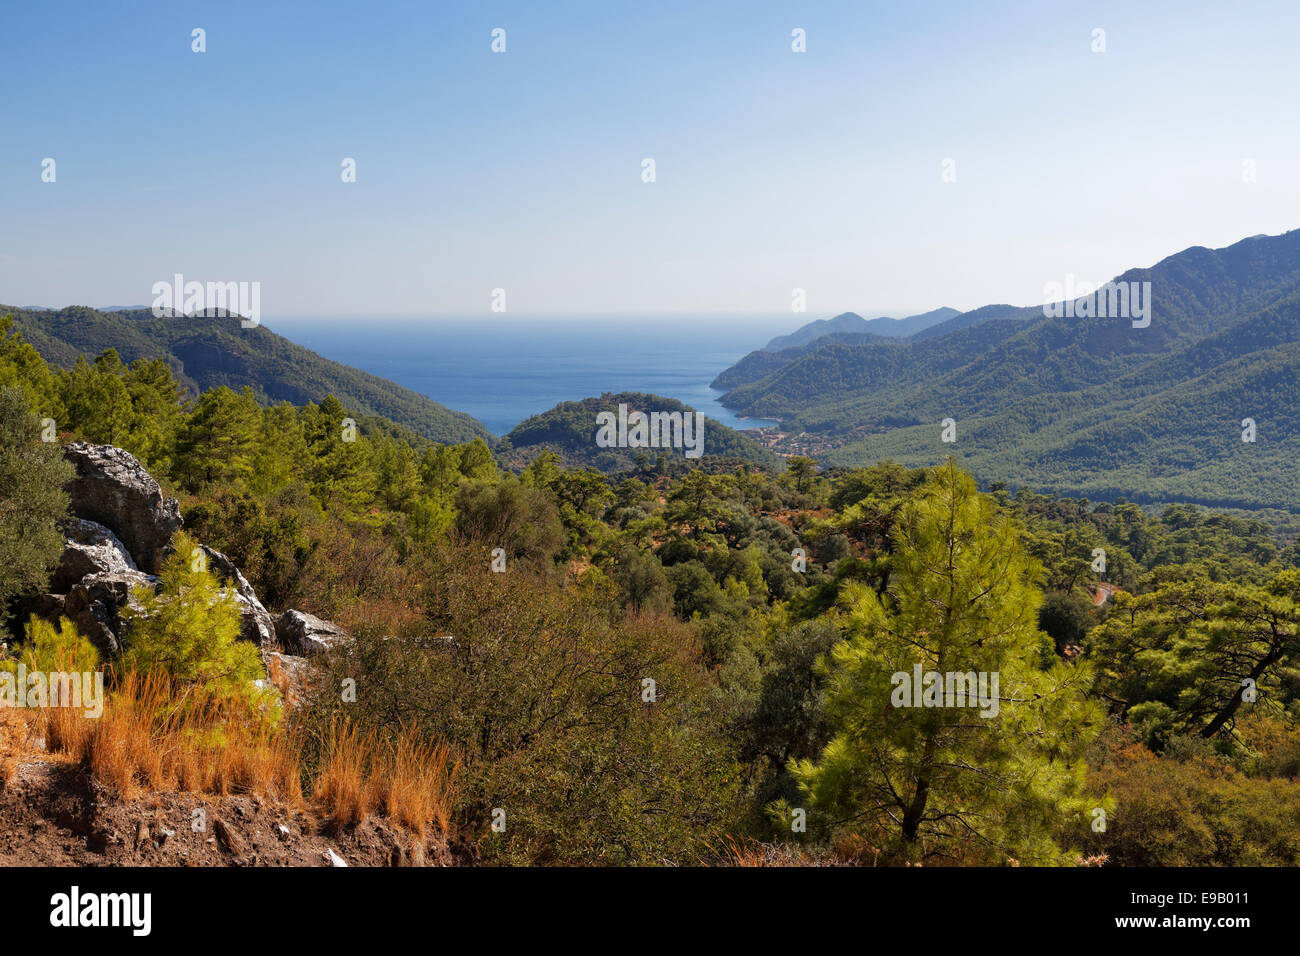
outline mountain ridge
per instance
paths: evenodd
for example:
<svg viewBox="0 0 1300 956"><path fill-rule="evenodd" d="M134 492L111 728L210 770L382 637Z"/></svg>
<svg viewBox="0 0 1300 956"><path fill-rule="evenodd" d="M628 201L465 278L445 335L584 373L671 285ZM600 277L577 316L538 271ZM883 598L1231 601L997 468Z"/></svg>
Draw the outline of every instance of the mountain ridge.
<svg viewBox="0 0 1300 956"><path fill-rule="evenodd" d="M803 450L840 465L858 465L892 457L906 464L932 464L951 453L986 480L1011 480L1045 490L1145 500L1161 497L1238 507L1278 507L1300 510L1300 485L1292 460L1300 449L1300 431L1288 411L1300 404L1294 383L1300 377L1300 229L1277 236L1247 238L1223 248L1189 247L1147 268L1128 269L1112 282L1151 283L1151 325L1135 328L1129 316L1063 317L1044 307L984 306L896 343L831 338L760 361L748 356L719 376L723 404L741 414L779 419ZM957 445L939 443L939 422L948 417L959 423ZM1260 438L1253 446L1240 441L1241 422L1248 417L1259 422Z"/></svg>
<svg viewBox="0 0 1300 956"><path fill-rule="evenodd" d="M777 351L794 346L805 345L818 339L836 333L853 333L884 337L906 337L962 314L958 310L947 307L941 307L924 313L898 318L883 316L866 319L854 312L844 312L829 319L817 320L807 323L791 333L775 337L763 347L763 351Z"/></svg>
<svg viewBox="0 0 1300 956"><path fill-rule="evenodd" d="M236 390L249 385L262 402L287 401L298 406L333 394L352 411L386 418L430 440L450 444L481 438L492 441L488 429L470 415L454 410L381 377L326 358L262 326L242 329L237 315L203 315L157 318L147 309L108 312L80 305L52 311L33 311L0 304L0 315L12 314L16 329L53 365L69 368L80 358L90 359L112 347L127 364L138 358L164 358L187 388L196 393L224 384Z"/></svg>

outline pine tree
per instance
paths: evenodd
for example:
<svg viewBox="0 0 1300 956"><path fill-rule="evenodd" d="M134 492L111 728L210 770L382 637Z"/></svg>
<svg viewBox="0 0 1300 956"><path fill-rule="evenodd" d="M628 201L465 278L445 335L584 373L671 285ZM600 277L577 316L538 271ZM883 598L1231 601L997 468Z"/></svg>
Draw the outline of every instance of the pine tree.
<svg viewBox="0 0 1300 956"><path fill-rule="evenodd" d="M163 359L137 359L123 375L122 380L130 399L131 413L129 432L126 442L128 449L149 468L164 472L169 470L177 431L183 414L181 405L184 389L174 376L171 369Z"/></svg>
<svg viewBox="0 0 1300 956"><path fill-rule="evenodd" d="M205 554L188 535L180 531L173 537L171 553L164 561L159 573L160 587L156 594L150 587L137 587L134 596L139 607L123 611L130 624L124 663L126 670L134 669L144 673L159 672L183 685L198 686L207 697L220 701L252 701L260 695L253 682L265 676L255 644L240 640L240 608L233 589L222 586L207 567Z"/></svg>
<svg viewBox="0 0 1300 956"><path fill-rule="evenodd" d="M481 438L475 438L470 442L456 447L460 450L460 471L465 478L472 481L482 480L487 481L495 480L499 477L498 470L490 449Z"/></svg>
<svg viewBox="0 0 1300 956"><path fill-rule="evenodd" d="M884 833L889 850L909 859L939 858L1001 862L1012 856L1043 864L1056 860L1051 832L1069 816L1085 827L1081 752L1101 720L1099 710L1083 698L1088 674L1083 667L1056 662L1050 642L1037 628L1039 568L1023 551L1017 527L950 462L933 473L923 491L906 505L893 534L892 572L883 595L860 583L846 587L848 640L834 647L828 669L827 711L835 734L817 762L800 761L790 768L811 801L810 819L833 831L847 830L869 839ZM987 690L997 675L996 707L958 706L952 698L904 700L902 676L911 685L917 664L923 673L985 675Z"/></svg>
<svg viewBox="0 0 1300 956"><path fill-rule="evenodd" d="M333 395L328 395L319 406L309 403L303 414L304 430L309 450L307 481L311 492L323 509L344 515L352 514L374 498L376 479L370 460L370 442L362 436L342 405Z"/></svg>
<svg viewBox="0 0 1300 956"><path fill-rule="evenodd" d="M12 315L0 316L0 388L13 387L21 389L26 395L29 407L41 417L49 417L61 424L65 417L60 396L58 379L35 348L24 340L20 333L12 331Z"/></svg>
<svg viewBox="0 0 1300 956"><path fill-rule="evenodd" d="M1089 636L1089 652L1099 665L1103 687L1153 745L1174 732L1209 738L1231 730L1239 713L1255 704L1272 707L1289 695L1282 685L1300 655L1300 570L1286 570L1263 586L1208 580L1199 569L1167 568L1164 572L1177 577L1140 596L1121 595L1109 619Z"/></svg>
<svg viewBox="0 0 1300 956"><path fill-rule="evenodd" d="M454 496L463 476L460 471L461 456L457 446L435 445L425 450L422 456L419 468L421 479L426 495L435 500L445 501L449 502Z"/></svg>
<svg viewBox="0 0 1300 956"><path fill-rule="evenodd" d="M25 665L28 671L79 673L93 672L99 668L101 660L99 652L92 643L80 635L76 628L67 617L60 618L57 625L32 615L24 626L24 639L15 649L14 657L0 665L4 669L13 672L20 661Z"/></svg>
<svg viewBox="0 0 1300 956"><path fill-rule="evenodd" d="M722 498L726 493L726 477L707 474L701 471L691 471L675 484L667 499L666 521L697 541L703 534L716 530L716 516L722 509Z"/></svg>
<svg viewBox="0 0 1300 956"><path fill-rule="evenodd" d="M90 365L80 357L72 370L64 373L61 379L61 398L67 417L66 428L80 433L89 441L98 443L121 444L127 436L132 420L131 396L122 378L125 370L116 351L109 348Z"/></svg>
<svg viewBox="0 0 1300 956"><path fill-rule="evenodd" d="M179 429L173 474L186 488L197 489L213 483L232 484L242 481L251 474L253 453L256 449L261 426L261 411L251 390L247 388L239 395L223 385L202 394L192 413Z"/></svg>
<svg viewBox="0 0 1300 956"><path fill-rule="evenodd" d="M817 473L817 460L804 456L792 456L786 459L787 474L795 489L798 493L803 494L808 491Z"/></svg>
<svg viewBox="0 0 1300 956"><path fill-rule="evenodd" d="M284 402L262 409L259 437L252 461L248 485L255 494L266 496L276 494L295 482L305 478L309 454L299 413L293 406Z"/></svg>
<svg viewBox="0 0 1300 956"><path fill-rule="evenodd" d="M393 511L410 512L413 507L421 485L418 464L414 450L407 443L386 435L378 435L370 443L371 458L375 472L376 484L380 498L387 509Z"/></svg>

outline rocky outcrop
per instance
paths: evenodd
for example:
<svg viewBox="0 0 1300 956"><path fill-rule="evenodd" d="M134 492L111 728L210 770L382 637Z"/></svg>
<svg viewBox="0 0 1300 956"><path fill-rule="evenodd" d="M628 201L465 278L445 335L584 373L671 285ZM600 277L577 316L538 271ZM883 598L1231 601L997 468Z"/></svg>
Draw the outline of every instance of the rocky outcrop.
<svg viewBox="0 0 1300 956"><path fill-rule="evenodd" d="M275 632L281 645L290 655L311 656L324 653L351 640L351 636L339 626L301 611L288 610L275 619Z"/></svg>
<svg viewBox="0 0 1300 956"><path fill-rule="evenodd" d="M289 706L295 706L309 699L317 689L319 670L305 657L271 651L264 655L270 684L280 691Z"/></svg>
<svg viewBox="0 0 1300 956"><path fill-rule="evenodd" d="M276 640L276 628L274 619L261 603L251 585L238 568L226 555L205 545L199 545L207 558L209 569L224 583L233 588L240 606L241 620L241 638L253 642L264 650L272 649Z"/></svg>
<svg viewBox="0 0 1300 956"><path fill-rule="evenodd" d="M75 466L77 475L67 487L72 514L107 527L119 539L139 569L150 574L157 573L163 554L175 532L181 528L182 521L177 500L164 496L158 483L131 454L114 446L79 442L65 445L65 457Z"/></svg>
<svg viewBox="0 0 1300 956"><path fill-rule="evenodd" d="M177 500L165 496L159 484L131 454L113 446L75 443L65 446L65 455L76 467L76 476L68 486L71 516L63 524L66 547L52 578L51 593L23 596L15 601L19 624L31 614L52 621L66 616L106 659L118 655L129 641L127 609L142 610L136 598L137 588L158 589L157 571L182 520ZM296 704L309 696L317 667L306 659L352 640L346 631L332 623L294 609L274 617L262 604L251 584L230 557L206 545L199 545L210 572L233 591L241 611L241 638L258 645L270 679Z"/></svg>
<svg viewBox="0 0 1300 956"><path fill-rule="evenodd" d="M89 575L100 573L116 573L139 570L136 563L120 540L105 526L94 521L74 517L65 522L64 532L67 538L63 555L51 581L51 591L61 594L66 593L73 585Z"/></svg>
<svg viewBox="0 0 1300 956"><path fill-rule="evenodd" d="M66 538L65 549L51 579L51 593L24 598L18 603L19 621L33 615L53 622L66 616L105 657L117 654L121 649L125 621L122 612L128 606L139 607L133 592L136 587L155 588L157 579L141 572L124 544L107 526L87 518L71 517L62 524Z"/></svg>
<svg viewBox="0 0 1300 956"><path fill-rule="evenodd" d="M47 593L21 596L14 600L13 605L14 616L10 622L13 633L22 635L25 624L32 615L50 622L57 622L64 613L66 596L62 594Z"/></svg>
<svg viewBox="0 0 1300 956"><path fill-rule="evenodd" d="M136 570L100 572L86 576L69 590L63 600L62 615L69 618L81 634L93 643L106 658L121 652L125 621L122 612L127 607L142 610L133 593L137 587L154 588L157 579Z"/></svg>

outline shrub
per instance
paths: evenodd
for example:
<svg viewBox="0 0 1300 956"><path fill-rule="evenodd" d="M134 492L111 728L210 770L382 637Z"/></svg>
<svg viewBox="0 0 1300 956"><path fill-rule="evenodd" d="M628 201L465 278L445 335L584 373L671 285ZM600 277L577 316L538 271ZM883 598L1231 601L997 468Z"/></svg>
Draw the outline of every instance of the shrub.
<svg viewBox="0 0 1300 956"><path fill-rule="evenodd" d="M569 587L516 568L505 574L491 574L473 551L457 550L441 555L419 602L427 609L424 624L401 631L358 632L356 645L336 660L326 686L350 676L357 681L356 703L341 704L336 695L321 695L303 718L313 740L305 759L322 769L336 761L330 802L356 806L361 787L343 784L366 770L350 753L358 748L345 740L344 754L333 756L330 741L344 716L353 720L356 739L400 740L402 733L417 734L425 749L445 741L464 759L455 790L455 824L478 840L483 857L500 862L609 864L695 862L737 812L738 772L714 712L690 627L666 617L619 614L615 597L598 588ZM494 807L507 811L507 829L498 835L489 828ZM654 700L646 700L646 678L654 680Z"/></svg>
<svg viewBox="0 0 1300 956"><path fill-rule="evenodd" d="M1298 865L1300 859L1300 794L1289 779L1248 777L1217 758L1201 756L1184 761L1157 757L1136 742L1123 749L1113 762L1093 773L1093 781L1109 790L1118 803L1103 834L1090 834L1090 846L1108 854L1114 864L1122 866L1221 866Z"/></svg>
<svg viewBox="0 0 1300 956"><path fill-rule="evenodd" d="M123 612L130 624L128 647L123 659L124 668L146 674L161 673L183 687L197 686L208 700L251 703L273 723L279 718L273 691L263 690L255 682L265 676L256 645L240 640L240 609L234 590L221 585L207 568L204 554L184 532L177 532L160 572L160 590L156 593L146 587L137 588L134 596L140 607Z"/></svg>
<svg viewBox="0 0 1300 956"><path fill-rule="evenodd" d="M24 639L15 649L15 656L9 661L0 661L0 668L13 672L20 660L28 671L83 673L96 671L100 664L100 655L94 645L80 635L71 621L62 617L57 626L33 615L24 628Z"/></svg>
<svg viewBox="0 0 1300 956"><path fill-rule="evenodd" d="M41 441L38 421L29 409L24 393L17 388L0 388L0 609L15 595L47 586L51 568L62 553L63 539L55 522L66 513L68 498L62 487L73 475L72 466L64 460L59 445ZM0 619L0 639L5 636L4 621Z"/></svg>

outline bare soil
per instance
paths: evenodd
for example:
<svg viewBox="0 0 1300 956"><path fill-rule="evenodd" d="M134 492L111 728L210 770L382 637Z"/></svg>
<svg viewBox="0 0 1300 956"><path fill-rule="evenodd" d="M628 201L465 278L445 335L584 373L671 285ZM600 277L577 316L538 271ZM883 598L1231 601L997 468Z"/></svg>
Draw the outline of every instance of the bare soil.
<svg viewBox="0 0 1300 956"><path fill-rule="evenodd" d="M81 768L56 759L19 761L7 784L0 787L0 866L332 866L331 850L351 866L461 865L470 862L468 854L435 836L424 841L376 816L338 833L308 813L278 804L259 795L216 795L185 793L150 793L129 802L95 781Z"/></svg>

